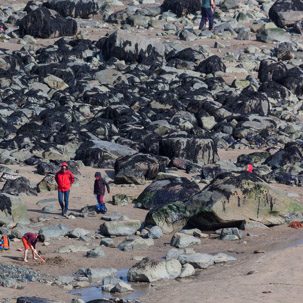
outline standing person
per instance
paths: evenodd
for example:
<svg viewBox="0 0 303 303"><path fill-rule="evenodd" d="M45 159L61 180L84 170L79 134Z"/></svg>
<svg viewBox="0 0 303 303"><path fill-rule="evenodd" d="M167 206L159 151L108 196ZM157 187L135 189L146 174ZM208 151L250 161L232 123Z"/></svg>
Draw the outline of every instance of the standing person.
<svg viewBox="0 0 303 303"><path fill-rule="evenodd" d="M67 214L69 202L69 197L71 185L73 184L75 179L73 175L68 169L68 164L64 162L63 162L61 166L61 170L56 173L55 179L58 185L58 198L62 211L62 216L64 216ZM63 198L64 200L65 206L63 203Z"/></svg>
<svg viewBox="0 0 303 303"><path fill-rule="evenodd" d="M100 172L96 172L95 175L94 189L94 193L96 196L97 201L98 203L97 207L98 211L104 213L107 211L104 201L103 201L105 193L105 185L108 193L110 193L110 189L108 184L102 177Z"/></svg>
<svg viewBox="0 0 303 303"><path fill-rule="evenodd" d="M209 22L209 30L212 31L213 31L213 25L214 19L213 10L215 9L215 5L214 0L202 0L202 6L201 10L202 16L199 28L201 31L205 25L207 18Z"/></svg>
<svg viewBox="0 0 303 303"><path fill-rule="evenodd" d="M45 239L44 235L41 234L37 236L35 233L28 232L23 235L22 240L24 247L24 262L28 262L27 257L29 248L30 249L32 250L33 257L36 261L38 254L36 248L36 243L39 242L43 243L45 240Z"/></svg>

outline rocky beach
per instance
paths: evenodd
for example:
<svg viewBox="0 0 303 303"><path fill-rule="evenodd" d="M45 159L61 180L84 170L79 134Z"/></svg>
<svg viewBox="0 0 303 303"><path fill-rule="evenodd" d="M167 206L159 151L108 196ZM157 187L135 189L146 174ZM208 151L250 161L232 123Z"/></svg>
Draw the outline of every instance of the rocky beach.
<svg viewBox="0 0 303 303"><path fill-rule="evenodd" d="M0 1L0 142L0 236L7 235L10 241L10 250L0 250L0 303L108 303L183 302L301 302L302 292L301 278L303 202L303 124L303 5L301 0L224 0L215 2L213 30L199 29L202 3L198 0L82 0ZM69 212L63 217L59 203L55 175L64 160L75 177L71 190ZM21 237L28 232L45 235L46 242L37 244L38 253L47 263L29 257L28 263L23 262ZM99 171L111 188L104 198L108 210L104 215L98 211L94 194L94 174ZM246 171L247 165L252 165L253 172Z"/></svg>

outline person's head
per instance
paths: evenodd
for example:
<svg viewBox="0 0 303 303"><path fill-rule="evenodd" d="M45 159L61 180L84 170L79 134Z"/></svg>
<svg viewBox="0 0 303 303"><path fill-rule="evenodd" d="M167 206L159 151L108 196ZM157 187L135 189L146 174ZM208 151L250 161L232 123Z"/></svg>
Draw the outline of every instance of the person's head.
<svg viewBox="0 0 303 303"><path fill-rule="evenodd" d="M95 175L96 180L97 179L101 179L101 173L100 172L96 172Z"/></svg>
<svg viewBox="0 0 303 303"><path fill-rule="evenodd" d="M64 161L61 165L61 169L64 171L66 171L68 168L68 164L65 162Z"/></svg>
<svg viewBox="0 0 303 303"><path fill-rule="evenodd" d="M45 239L45 236L43 234L39 234L37 237L37 240L40 242L44 243Z"/></svg>
<svg viewBox="0 0 303 303"><path fill-rule="evenodd" d="M251 174L253 170L253 166L251 164L247 164L246 167L246 171L250 172Z"/></svg>

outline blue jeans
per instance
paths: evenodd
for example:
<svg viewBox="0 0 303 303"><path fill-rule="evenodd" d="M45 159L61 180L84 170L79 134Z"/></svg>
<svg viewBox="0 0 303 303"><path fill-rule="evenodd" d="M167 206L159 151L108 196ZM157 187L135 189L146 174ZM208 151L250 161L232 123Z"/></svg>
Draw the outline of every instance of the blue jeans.
<svg viewBox="0 0 303 303"><path fill-rule="evenodd" d="M70 190L66 191L59 191L58 189L58 197L59 203L61 207L62 211L63 209L65 214L66 213L68 209L68 207L69 201L68 203L69 198ZM64 198L65 206L63 203L63 197Z"/></svg>
<svg viewBox="0 0 303 303"><path fill-rule="evenodd" d="M209 30L212 30L213 28L213 20L214 22L213 12L211 8L206 8L202 7L202 16L200 24L199 29L202 30L206 22L206 18L208 18L209 22Z"/></svg>

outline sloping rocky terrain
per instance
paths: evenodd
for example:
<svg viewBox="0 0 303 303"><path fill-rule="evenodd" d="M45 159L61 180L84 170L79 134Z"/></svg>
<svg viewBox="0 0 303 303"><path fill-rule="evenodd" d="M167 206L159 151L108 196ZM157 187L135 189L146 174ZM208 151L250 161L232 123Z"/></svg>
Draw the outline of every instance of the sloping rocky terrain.
<svg viewBox="0 0 303 303"><path fill-rule="evenodd" d="M53 253L85 253L85 259L106 258L103 247L116 247L122 251L148 251L155 245L154 240L171 238L172 251L165 251L166 261L154 259L152 254L137 260L128 273L129 281L144 282L188 277L195 274L195 270L237 259L227 254L206 254L186 248L193 245L200 247L202 239L210 237L202 231L212 230L211 237L239 241L244 237L237 228L262 227L278 225L302 219L302 202L288 192L276 192L273 187L293 186L301 188L303 178L303 130L302 126L303 92L303 69L302 4L299 0L275 1L240 1L226 0L216 3L214 31L198 30L200 20L199 1L151 0L131 1L63 1L7 2L0 7L0 23L5 32L0 36L0 168L3 185L0 197L1 232L16 240L29 230L43 233L50 239L54 237L77 239L89 245L77 245L70 240L66 246L58 245ZM135 218L120 212L107 214L99 228L56 224L44 214L58 211L53 205L33 207L42 214L33 220L32 204L42 198L49 199L56 197L54 175L62 161L66 161L77 178L73 189L87 193L87 168L92 172L101 169L115 189L114 205L133 209L132 201L139 215ZM59 280L54 276L42 282L61 286L67 290L89 286L93 275L102 282L105 291L120 293L132 290L112 273L79 269L74 276ZM76 210L70 213L68 222L81 219L81 224L97 216L95 207L90 202L86 208L78 202ZM237 152L237 160L219 157L222 150ZM247 164L255 166L252 174L244 171ZM111 240L116 237L123 237L119 245ZM18 279L7 286L17 287ZM26 174L35 171L35 178ZM34 302L24 298L22 302Z"/></svg>

